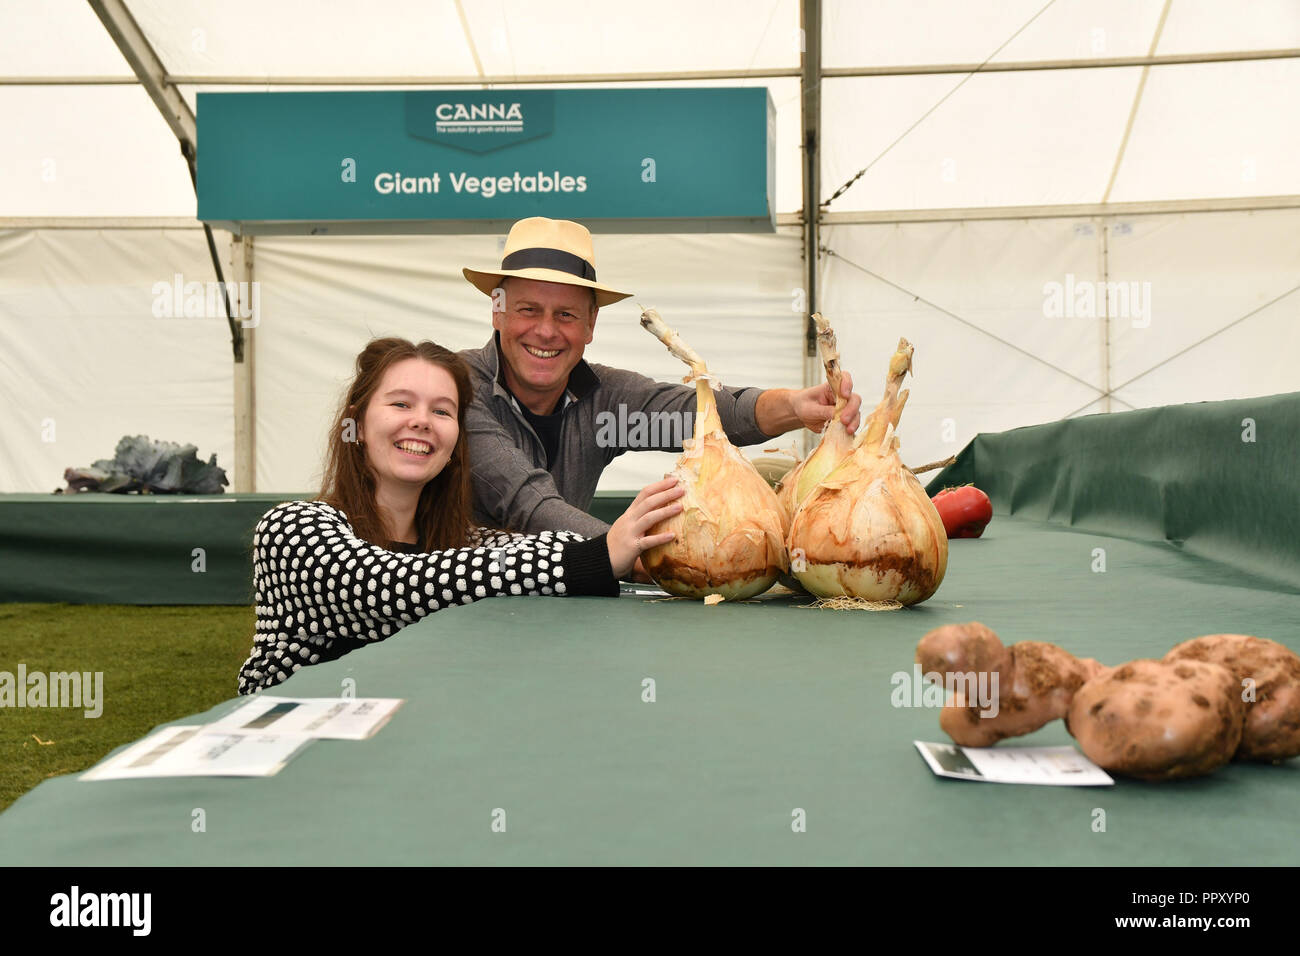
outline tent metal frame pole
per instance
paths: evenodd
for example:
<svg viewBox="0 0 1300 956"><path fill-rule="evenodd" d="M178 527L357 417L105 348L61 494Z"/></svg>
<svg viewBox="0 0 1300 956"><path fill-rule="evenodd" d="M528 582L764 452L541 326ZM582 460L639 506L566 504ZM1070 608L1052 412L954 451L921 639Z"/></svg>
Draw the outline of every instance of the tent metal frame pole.
<svg viewBox="0 0 1300 956"><path fill-rule="evenodd" d="M170 80L165 67L122 0L89 0L90 5L143 86L178 139L193 145L197 142L195 117L184 98Z"/></svg>
<svg viewBox="0 0 1300 956"><path fill-rule="evenodd" d="M1279 210L1300 208L1300 195L1093 204L866 211L829 212L821 214L820 225L897 224L911 222L979 221L992 220L1054 218L1093 218L1099 215L1124 216ZM0 216L0 229L201 229L202 225L192 218L178 217L84 216L76 217L47 216L43 217ZM803 227L802 212L777 213L777 227Z"/></svg>
<svg viewBox="0 0 1300 956"><path fill-rule="evenodd" d="M1025 72L1055 70L1150 67L1300 58L1300 48L1279 48L1275 49L1118 57L994 62L983 64L930 64L910 66L852 67L832 67L824 69L822 75L827 78L847 78L1004 72Z"/></svg>
<svg viewBox="0 0 1300 956"><path fill-rule="evenodd" d="M197 135L196 119L156 52L122 0L89 0L90 5L179 142L192 178L195 174ZM241 493L255 490L254 380L251 325L234 322L234 315L250 314L251 303L240 302L232 316L227 302L227 319L232 331L234 406L234 490ZM233 287L237 290L251 290L252 260L252 240L232 237L231 258ZM215 269L220 277L219 257L211 231L204 226Z"/></svg>
<svg viewBox="0 0 1300 956"><path fill-rule="evenodd" d="M1109 413L1113 412L1112 401L1112 332L1113 318L1111 310L1111 288L1109 282L1109 243L1111 219L1107 217L1098 217L1094 221L1098 236L1100 276L1103 293L1100 297L1102 314L1100 324L1102 360L1102 413Z"/></svg>
<svg viewBox="0 0 1300 956"><path fill-rule="evenodd" d="M252 302L239 301L236 316L250 315L252 319L241 321L238 331L242 341L242 356L233 363L234 493L247 493L256 491L256 476L255 327L261 316L252 310ZM231 236L231 281L238 297L244 295L246 290L252 299L254 272L254 241L252 236Z"/></svg>
<svg viewBox="0 0 1300 956"><path fill-rule="evenodd" d="M924 222L975 221L1019 219L1066 218L1093 218L1097 216L1127 216L1272 210L1300 208L1300 195L1283 195L1107 203L949 208L898 210L827 212L821 215L822 225L861 225ZM795 225L797 220L783 214L778 216L777 225Z"/></svg>
<svg viewBox="0 0 1300 956"><path fill-rule="evenodd" d="M802 121L802 210L805 314L804 387L812 385L813 359L816 355L816 331L812 316L819 308L818 272L820 243L820 157L819 146L821 103L820 94L821 66L821 0L800 0L800 12L802 49L802 67L800 81Z"/></svg>
<svg viewBox="0 0 1300 956"><path fill-rule="evenodd" d="M725 69L665 72L651 71L614 73L499 75L454 75L278 76L192 75L164 74L162 80L173 86L324 86L420 86L543 85L552 83L675 82L710 80L740 80L801 77L801 67L771 67L752 69ZM931 64L823 68L820 75L831 79L923 75L1167 66L1300 58L1300 48L1269 49L1116 57L970 63ZM0 76L0 85L111 85L135 83L133 78L108 75L38 76Z"/></svg>
<svg viewBox="0 0 1300 956"><path fill-rule="evenodd" d="M819 276L821 204L820 165L821 75L821 0L800 0L801 71L800 78L802 169L802 220L804 272L803 283L805 306L803 319L805 344L802 360L802 385L806 388L822 380L816 365L816 327L811 315L819 309ZM799 450L805 457L812 448L811 433L802 428L798 433Z"/></svg>
<svg viewBox="0 0 1300 956"><path fill-rule="evenodd" d="M166 230L177 229L202 231L202 224L193 218L173 217L134 217L112 216L96 217L92 216L70 217L51 216L37 217L12 217L0 216L0 229L79 229L83 230L122 229Z"/></svg>

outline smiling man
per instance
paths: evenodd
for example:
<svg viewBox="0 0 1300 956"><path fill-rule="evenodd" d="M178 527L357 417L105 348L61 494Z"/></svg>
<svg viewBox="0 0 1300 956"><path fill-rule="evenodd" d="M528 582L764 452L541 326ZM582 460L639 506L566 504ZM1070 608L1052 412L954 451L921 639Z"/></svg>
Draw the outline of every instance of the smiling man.
<svg viewBox="0 0 1300 956"><path fill-rule="evenodd" d="M517 222L508 234L500 270L463 270L467 279L492 300L493 337L484 348L460 352L471 368L475 397L467 418L477 519L520 531L571 530L590 537L605 533L609 526L587 513L604 467L628 450L681 451L675 437L650 431L643 443L617 445L601 440L601 413L684 416L695 413L694 386L657 382L636 372L584 362L584 349L593 339L598 309L630 296L597 282L590 232L575 222L534 217ZM728 438L738 446L757 444L802 426L820 432L833 413L834 401L826 384L806 389L724 388L716 393L717 407ZM861 401L846 372L843 387L848 403L841 416L851 432L857 429Z"/></svg>

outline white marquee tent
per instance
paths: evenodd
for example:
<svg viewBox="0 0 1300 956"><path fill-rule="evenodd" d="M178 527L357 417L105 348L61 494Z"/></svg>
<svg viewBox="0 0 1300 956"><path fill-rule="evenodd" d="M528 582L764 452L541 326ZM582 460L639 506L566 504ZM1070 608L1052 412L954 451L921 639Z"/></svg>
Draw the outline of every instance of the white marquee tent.
<svg viewBox="0 0 1300 956"><path fill-rule="evenodd" d="M226 317L157 319L151 307L157 282L215 280L185 160L158 103L181 102L193 113L196 91L543 86L767 86L778 113L776 234L598 235L600 277L637 295L602 312L588 358L676 381L684 369L637 326L637 303L658 308L730 385L798 386L817 372L802 354L807 296L835 323L845 360L869 406L875 401L893 345L901 334L917 346L912 394L901 431L904 459L913 465L954 454L978 432L1138 407L1272 394L1300 389L1300 0L660 0L654 4L510 0L93 0L5 0L0 5L0 392L0 492L47 492L62 484L62 470L109 456L123 433L196 444L203 458L215 452L238 490L300 492L316 487L326 426L357 352L372 334L434 339L456 349L484 344L490 332L488 302L461 278L460 266L499 262L497 236L258 237L250 243L216 232L226 276L259 282L260 325L245 331L246 361L236 366ZM625 455L605 473L603 489L633 489L663 473L669 454ZM822 249L814 277L805 274L804 247L811 231ZM818 197L817 230L806 228L804 184Z"/></svg>

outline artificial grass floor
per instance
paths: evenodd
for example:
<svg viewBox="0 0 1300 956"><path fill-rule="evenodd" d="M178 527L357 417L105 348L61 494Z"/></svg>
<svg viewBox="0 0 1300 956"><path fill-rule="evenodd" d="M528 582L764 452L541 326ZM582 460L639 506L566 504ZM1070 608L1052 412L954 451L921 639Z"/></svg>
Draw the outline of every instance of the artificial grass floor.
<svg viewBox="0 0 1300 956"><path fill-rule="evenodd" d="M116 747L139 738L158 724L200 712L236 694L237 672L251 649L256 614L251 606L136 606L0 603L0 670L16 676L21 662L28 674L77 671L103 674L102 715L87 718L83 707L0 708L0 812L46 778L87 769Z"/></svg>

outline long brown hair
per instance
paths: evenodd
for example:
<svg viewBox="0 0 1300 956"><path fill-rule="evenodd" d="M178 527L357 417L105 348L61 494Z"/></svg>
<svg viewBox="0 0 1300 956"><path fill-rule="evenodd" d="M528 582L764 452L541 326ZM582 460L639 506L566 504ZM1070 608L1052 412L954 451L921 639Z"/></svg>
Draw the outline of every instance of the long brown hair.
<svg viewBox="0 0 1300 956"><path fill-rule="evenodd" d="M415 344L403 338L390 337L371 340L357 357L355 377L346 391L330 431L321 491L317 499L345 512L356 536L386 549L391 539L377 506L375 474L356 435L370 401L389 367L408 358L420 358L449 372L457 389L457 418L459 433L454 449L444 469L422 488L414 518L419 550L423 552L461 547L468 543L471 526L472 500L466 421L467 410L473 396L468 367L457 354L428 340Z"/></svg>

